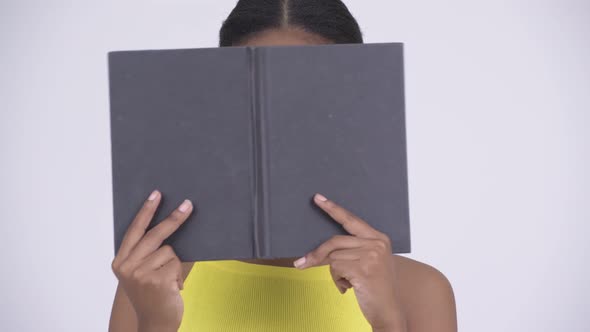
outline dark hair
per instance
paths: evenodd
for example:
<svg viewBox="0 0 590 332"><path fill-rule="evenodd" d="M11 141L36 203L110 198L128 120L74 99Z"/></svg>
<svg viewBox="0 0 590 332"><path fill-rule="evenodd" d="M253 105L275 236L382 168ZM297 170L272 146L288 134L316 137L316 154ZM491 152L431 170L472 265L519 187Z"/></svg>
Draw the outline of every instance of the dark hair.
<svg viewBox="0 0 590 332"><path fill-rule="evenodd" d="M273 28L290 27L299 28L318 35L335 43L363 43L362 34L357 22L343 2L339 0L239 0L236 5L222 25L219 36L219 47L231 46L243 41L257 33Z"/></svg>

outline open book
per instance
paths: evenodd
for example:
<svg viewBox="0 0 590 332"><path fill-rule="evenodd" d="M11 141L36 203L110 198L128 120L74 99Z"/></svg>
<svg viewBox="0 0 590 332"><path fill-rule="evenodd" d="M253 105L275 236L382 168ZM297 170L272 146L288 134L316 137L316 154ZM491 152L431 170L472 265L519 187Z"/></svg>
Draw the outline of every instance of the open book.
<svg viewBox="0 0 590 332"><path fill-rule="evenodd" d="M404 98L403 43L378 43L374 44L351 44L118 51L108 53L110 96L115 254L128 226L152 189L159 189L164 197L149 229L164 218L186 198L191 199L195 207L191 216L165 243L172 245L181 261L292 257L301 256L336 234L347 234L341 226L314 204L313 195L319 192L357 215L392 239L393 253L410 252L410 239Z"/></svg>

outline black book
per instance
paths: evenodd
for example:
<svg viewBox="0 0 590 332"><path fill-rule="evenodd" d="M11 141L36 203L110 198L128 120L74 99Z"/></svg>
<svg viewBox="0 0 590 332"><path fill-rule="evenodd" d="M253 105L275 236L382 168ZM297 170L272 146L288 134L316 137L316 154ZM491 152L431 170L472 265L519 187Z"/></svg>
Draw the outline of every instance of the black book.
<svg viewBox="0 0 590 332"><path fill-rule="evenodd" d="M313 202L313 194L320 193L344 207L390 237L394 253L410 252L410 242L403 65L403 43L377 43L295 46L235 47L188 49L116 51L108 53L110 96L115 254L119 248L126 230L152 189L159 189L164 196L149 229L161 221L187 197L196 206L188 220L163 243L172 245L181 261L292 257L302 256L335 234L349 234Z"/></svg>

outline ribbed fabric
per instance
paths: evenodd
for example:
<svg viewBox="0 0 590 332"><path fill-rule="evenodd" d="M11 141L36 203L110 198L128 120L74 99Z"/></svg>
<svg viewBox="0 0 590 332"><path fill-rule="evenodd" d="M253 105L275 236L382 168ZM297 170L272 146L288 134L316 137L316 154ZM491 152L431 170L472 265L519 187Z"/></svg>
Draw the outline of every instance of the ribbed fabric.
<svg viewBox="0 0 590 332"><path fill-rule="evenodd" d="M179 332L229 332L272 331L289 332L294 331L351 332L372 331L359 307L353 289L349 289L343 296L333 282L327 265L300 270L293 268L254 264L232 260L196 262L185 281L184 289L180 291L185 307Z"/></svg>

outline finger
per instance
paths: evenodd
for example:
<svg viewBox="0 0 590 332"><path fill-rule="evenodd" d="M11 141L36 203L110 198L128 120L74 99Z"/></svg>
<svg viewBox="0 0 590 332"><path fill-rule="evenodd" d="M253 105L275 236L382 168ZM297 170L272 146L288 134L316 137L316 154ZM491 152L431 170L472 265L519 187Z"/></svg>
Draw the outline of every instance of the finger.
<svg viewBox="0 0 590 332"><path fill-rule="evenodd" d="M345 293L347 289L352 288L352 285L345 279L340 279L336 281L335 282L335 283L337 287L343 295Z"/></svg>
<svg viewBox="0 0 590 332"><path fill-rule="evenodd" d="M314 200L318 206L332 217L337 222L341 224L346 231L353 235L366 238L375 238L380 236L378 231L376 230L363 220L349 211L330 200L329 200L324 196L320 194L315 194Z"/></svg>
<svg viewBox="0 0 590 332"><path fill-rule="evenodd" d="M129 255L128 260L137 262L142 260L147 256L159 248L165 239L169 237L175 231L184 223L192 211L193 206L190 200L187 199L165 219L145 234L145 235L136 246Z"/></svg>
<svg viewBox="0 0 590 332"><path fill-rule="evenodd" d="M327 256L333 251L339 249L354 248L358 248L368 244L370 240L349 235L336 235L323 243L319 246L294 262L295 267L302 269L303 268L327 264Z"/></svg>
<svg viewBox="0 0 590 332"><path fill-rule="evenodd" d="M335 261L340 260L352 260L361 261L362 257L366 255L368 250L363 247L362 248L346 249L341 249L332 251L328 256L327 260L329 265ZM347 280L343 278L335 279L333 278L334 282L339 291L343 294L346 293L346 290L352 287L352 284Z"/></svg>
<svg viewBox="0 0 590 332"><path fill-rule="evenodd" d="M114 260L120 260L122 261L126 259L131 251L133 249L143 236L153 217L161 199L161 195L158 190L154 190L144 202L138 213L137 213L127 230L124 236L118 252Z"/></svg>
<svg viewBox="0 0 590 332"><path fill-rule="evenodd" d="M380 255L384 253L389 254L391 249L387 243L379 239L363 239L365 240L362 247L358 248L348 249L338 249L331 251L326 260L328 263L335 260L345 260L364 259L365 257L371 259L380 257Z"/></svg>
<svg viewBox="0 0 590 332"><path fill-rule="evenodd" d="M182 264L178 258L173 258L165 264L155 272L158 278L164 282L170 284L174 291L178 291L183 289Z"/></svg>
<svg viewBox="0 0 590 332"><path fill-rule="evenodd" d="M334 282L341 293L345 293L346 289L353 287L355 283L356 279L357 272L360 266L360 260L335 260L330 265L330 273Z"/></svg>
<svg viewBox="0 0 590 332"><path fill-rule="evenodd" d="M360 247L362 248L344 249L334 250L329 254L327 258L328 264L336 260L356 260L360 259L366 255L368 251L366 248Z"/></svg>
<svg viewBox="0 0 590 332"><path fill-rule="evenodd" d="M170 245L164 245L149 255L142 261L137 269L143 271L153 271L158 269L162 267L171 260L178 258L173 249Z"/></svg>

